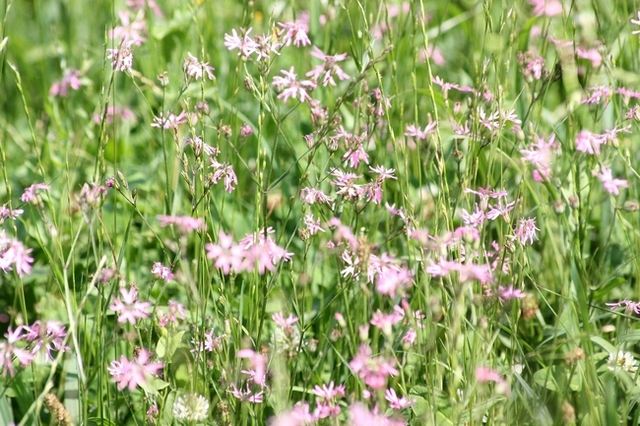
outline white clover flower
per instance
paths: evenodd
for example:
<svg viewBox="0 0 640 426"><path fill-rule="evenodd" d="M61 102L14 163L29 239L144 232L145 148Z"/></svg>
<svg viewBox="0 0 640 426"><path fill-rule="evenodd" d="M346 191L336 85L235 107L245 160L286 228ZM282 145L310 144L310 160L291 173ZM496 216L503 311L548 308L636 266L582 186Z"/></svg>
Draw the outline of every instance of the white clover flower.
<svg viewBox="0 0 640 426"><path fill-rule="evenodd" d="M613 371L618 370L623 370L631 373L635 373L638 368L638 363L635 359L632 354L628 352L618 351L618 353L610 353L609 357L607 361L608 366L609 370Z"/></svg>
<svg viewBox="0 0 640 426"><path fill-rule="evenodd" d="M208 417L209 403L207 399L204 396L194 393L189 394L178 397L175 402L173 408L173 414L175 419L181 421L200 421L204 420Z"/></svg>

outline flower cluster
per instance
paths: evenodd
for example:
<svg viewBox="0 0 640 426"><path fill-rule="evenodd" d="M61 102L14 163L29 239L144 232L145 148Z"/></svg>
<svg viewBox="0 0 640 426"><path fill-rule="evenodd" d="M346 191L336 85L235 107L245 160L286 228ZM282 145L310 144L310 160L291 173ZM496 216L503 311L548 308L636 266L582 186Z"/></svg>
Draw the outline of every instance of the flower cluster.
<svg viewBox="0 0 640 426"><path fill-rule="evenodd" d="M214 260L214 266L222 271L225 275L247 271L257 270L259 274L263 274L267 271L273 272L280 261L289 262L293 254L278 246L272 236L276 232L271 227L254 234L248 234L241 240L237 243L233 242L233 237L221 231L218 236L218 244L210 243L205 246L208 258Z"/></svg>

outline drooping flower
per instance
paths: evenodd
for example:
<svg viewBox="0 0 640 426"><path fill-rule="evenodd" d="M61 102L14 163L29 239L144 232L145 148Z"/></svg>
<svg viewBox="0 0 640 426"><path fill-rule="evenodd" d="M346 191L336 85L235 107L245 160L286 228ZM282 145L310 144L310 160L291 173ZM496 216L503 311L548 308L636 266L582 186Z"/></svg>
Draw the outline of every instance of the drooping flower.
<svg viewBox="0 0 640 426"><path fill-rule="evenodd" d="M50 185L42 183L38 183L30 186L25 189L21 197L21 201L28 203L33 203L37 200L36 196L37 192L45 190L47 191L51 189Z"/></svg>

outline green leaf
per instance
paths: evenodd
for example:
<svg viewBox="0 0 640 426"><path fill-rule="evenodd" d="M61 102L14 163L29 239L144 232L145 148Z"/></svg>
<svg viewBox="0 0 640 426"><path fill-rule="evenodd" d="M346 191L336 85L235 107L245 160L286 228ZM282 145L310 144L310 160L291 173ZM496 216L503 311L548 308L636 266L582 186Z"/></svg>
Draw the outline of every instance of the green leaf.
<svg viewBox="0 0 640 426"><path fill-rule="evenodd" d="M7 397L7 395L2 392L2 396L0 396L0 423L7 425L14 423L13 413L11 407L11 405Z"/></svg>

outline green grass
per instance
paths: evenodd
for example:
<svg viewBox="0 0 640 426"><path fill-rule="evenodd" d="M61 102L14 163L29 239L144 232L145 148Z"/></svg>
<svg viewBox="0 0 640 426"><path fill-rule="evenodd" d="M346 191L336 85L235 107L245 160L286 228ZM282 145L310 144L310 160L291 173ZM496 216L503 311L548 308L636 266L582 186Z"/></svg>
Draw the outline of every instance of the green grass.
<svg viewBox="0 0 640 426"><path fill-rule="evenodd" d="M637 2L565 1L558 16L535 16L532 3L515 1L395 1L254 2L157 0L164 17L147 8L138 13L145 41L133 46L132 70L114 71L106 50L120 47L110 35L126 2L25 1L3 1L0 37L0 207L0 288L0 424L157 425L304 425L306 404L308 424L504 425L635 424L640 420L638 362L640 336L635 304L640 298L640 218L638 207L638 72ZM280 24L308 19L309 46L277 46L266 60L246 59L225 46L225 36L252 27L251 36L285 36ZM299 94L285 101L276 81L293 67L299 81L323 61L311 54L314 45L327 55L348 55L337 64L350 78L306 88L315 105ZM214 68L215 80L190 78L183 65L189 53ZM203 226L189 233L161 224L160 216L198 218ZM130 323L117 306L133 287L142 303ZM128 381L114 373L136 357L140 364L160 363ZM171 130L154 127L154 118L186 111L189 119ZM57 97L50 88L75 69L79 86ZM313 204L304 201L304 188L320 189L332 200ZM344 390L326 402L314 389L332 383ZM34 183L49 184L30 201L23 201L24 190ZM24 272L14 262L23 246L33 260ZM369 157L354 168L345 154L358 148ZM388 389L411 402L401 409L384 396ZM230 270L213 250L233 247ZM158 261L175 276L166 280L151 273ZM264 362L264 382L243 372ZM213 155L187 143L198 138L219 152ZM232 167L238 181L227 189L222 171ZM272 318L278 313L299 319L285 327ZM598 175L610 169L614 181L604 185ZM395 169L391 178L382 179L375 168ZM534 223L538 231L524 235L520 224ZM504 192L483 200L482 187ZM426 135L406 137L412 124ZM342 187L340 172L356 174ZM526 64L539 57L537 76ZM308 214L323 230L314 235ZM435 77L458 86L444 90ZM583 143L587 131L592 132L590 150ZM378 327L381 313L390 324ZM372 359L358 363L368 349ZM504 213L485 217L496 207ZM384 204L403 210L395 215ZM617 309L606 305L627 300Z"/></svg>

